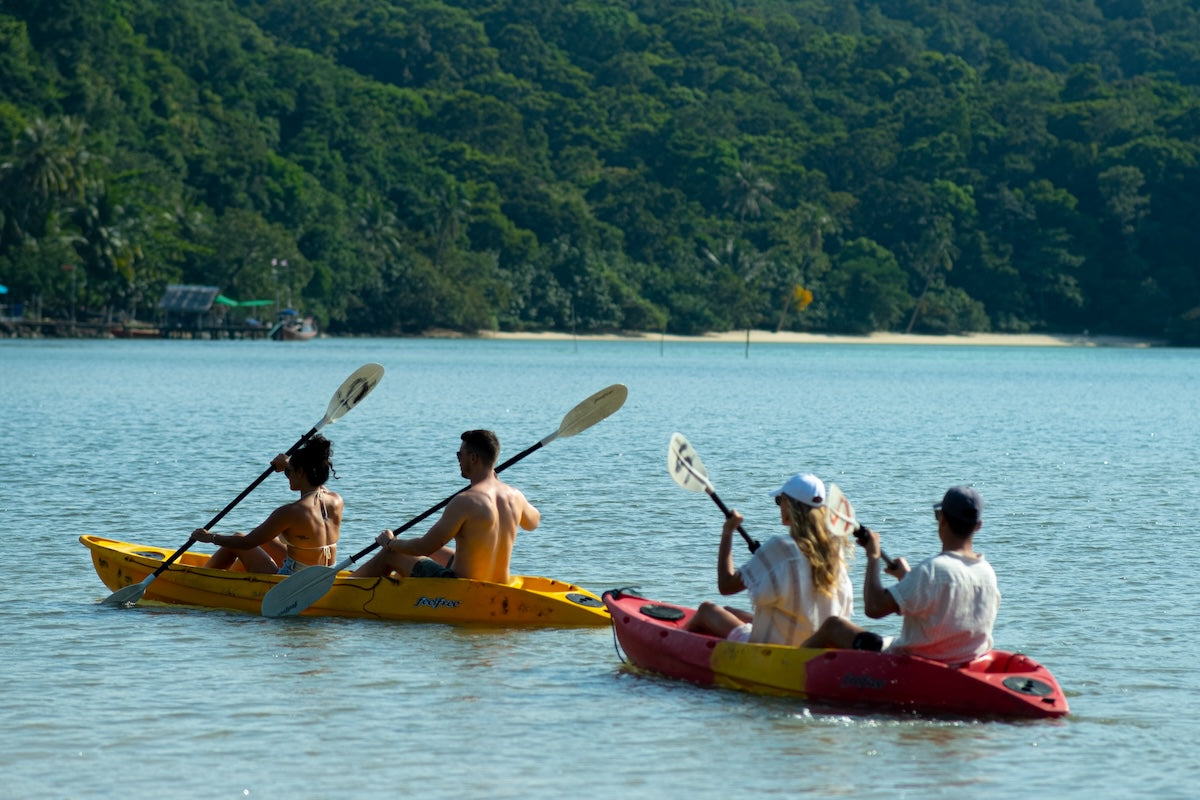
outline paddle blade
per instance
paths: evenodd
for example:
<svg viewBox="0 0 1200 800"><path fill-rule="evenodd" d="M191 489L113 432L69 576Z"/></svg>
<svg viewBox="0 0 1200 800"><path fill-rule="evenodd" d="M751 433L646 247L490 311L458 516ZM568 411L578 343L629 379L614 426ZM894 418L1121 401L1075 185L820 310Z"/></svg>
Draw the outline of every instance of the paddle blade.
<svg viewBox="0 0 1200 800"><path fill-rule="evenodd" d="M550 438L565 438L576 435L606 418L623 406L628 394L628 388L622 384L614 384L595 393L577 405L565 415L558 429ZM548 443L544 439L543 444Z"/></svg>
<svg viewBox="0 0 1200 800"><path fill-rule="evenodd" d="M828 526L831 533L840 536L852 536L859 526L855 517L855 513L849 501L836 484L829 484L827 492L828 496L826 500Z"/></svg>
<svg viewBox="0 0 1200 800"><path fill-rule="evenodd" d="M699 492L712 492L713 488L703 464L698 455L684 436L675 432L670 439L667 455L667 463L668 471L677 484L688 491Z"/></svg>
<svg viewBox="0 0 1200 800"><path fill-rule="evenodd" d="M833 535L853 536L861 542L865 540L865 529L857 522L854 510L848 500L836 484L830 484L827 489L828 496L826 502L829 509L828 522L829 529ZM892 559L881 549L880 554L889 569L896 569L899 563Z"/></svg>
<svg viewBox="0 0 1200 800"><path fill-rule="evenodd" d="M376 363L369 363L362 366L346 379L336 392L330 402L325 414L325 422L334 422L363 400L380 381L384 373L384 367Z"/></svg>
<svg viewBox="0 0 1200 800"><path fill-rule="evenodd" d="M155 576L152 574L139 583L124 587L114 592L102 601L102 605L116 608L132 606L141 600L145 592L146 588Z"/></svg>
<svg viewBox="0 0 1200 800"><path fill-rule="evenodd" d="M297 572L275 586L264 595L261 610L262 616L274 618L297 615L319 600L329 591L336 579L342 564L333 567L311 566Z"/></svg>

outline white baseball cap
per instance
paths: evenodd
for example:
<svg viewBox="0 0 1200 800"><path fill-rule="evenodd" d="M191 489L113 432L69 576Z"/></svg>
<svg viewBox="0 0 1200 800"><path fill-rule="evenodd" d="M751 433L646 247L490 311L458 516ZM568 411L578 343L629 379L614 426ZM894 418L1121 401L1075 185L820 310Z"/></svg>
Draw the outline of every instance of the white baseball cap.
<svg viewBox="0 0 1200 800"><path fill-rule="evenodd" d="M808 506L816 508L823 507L825 503L826 493L824 483L812 473L796 474L790 478L778 489L769 493L774 497L784 494L795 500Z"/></svg>

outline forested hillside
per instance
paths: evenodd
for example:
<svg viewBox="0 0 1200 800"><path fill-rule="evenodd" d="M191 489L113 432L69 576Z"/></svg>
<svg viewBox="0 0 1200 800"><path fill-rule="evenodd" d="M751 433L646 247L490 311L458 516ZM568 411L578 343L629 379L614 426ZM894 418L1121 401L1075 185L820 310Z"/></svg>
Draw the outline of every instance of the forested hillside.
<svg viewBox="0 0 1200 800"><path fill-rule="evenodd" d="M75 302L81 310L149 317L166 283L210 283L232 298L288 298L336 332L413 333L433 328L709 331L744 327L841 332L1081 331L1149 336L1200 345L1200 226L1193 220L1200 189L1200 11L1181 0L545 0L0 0L0 282L10 289L4 300L60 312Z"/></svg>

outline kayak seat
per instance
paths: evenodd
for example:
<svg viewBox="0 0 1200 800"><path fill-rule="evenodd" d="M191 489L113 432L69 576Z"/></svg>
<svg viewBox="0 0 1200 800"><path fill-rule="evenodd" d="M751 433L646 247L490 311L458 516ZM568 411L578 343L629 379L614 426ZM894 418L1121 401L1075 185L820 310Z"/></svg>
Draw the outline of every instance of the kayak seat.
<svg viewBox="0 0 1200 800"><path fill-rule="evenodd" d="M961 668L969 671L983 673L1022 673L1036 670L1038 665L1026 656L1022 654L996 650L992 650L980 657L966 664Z"/></svg>
<svg viewBox="0 0 1200 800"><path fill-rule="evenodd" d="M1004 660L996 658L999 654L995 651L989 651L978 658L963 665L962 669L973 672L985 673L989 672L1004 671L1003 666L996 662Z"/></svg>

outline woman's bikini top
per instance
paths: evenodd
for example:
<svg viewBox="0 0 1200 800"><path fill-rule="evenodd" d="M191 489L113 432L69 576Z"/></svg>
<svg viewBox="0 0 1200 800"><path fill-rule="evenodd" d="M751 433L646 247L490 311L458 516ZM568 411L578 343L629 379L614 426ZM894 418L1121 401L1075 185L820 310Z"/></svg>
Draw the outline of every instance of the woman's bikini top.
<svg viewBox="0 0 1200 800"><path fill-rule="evenodd" d="M294 551L320 551L320 566L328 566L333 564L336 550L336 543L312 547L307 547L290 543L287 544L289 555ZM312 494L316 493L316 502L320 510L323 522L327 532L328 524L328 511L322 496L324 492L324 485L311 492L301 495L301 500ZM299 559L293 559L299 562Z"/></svg>

